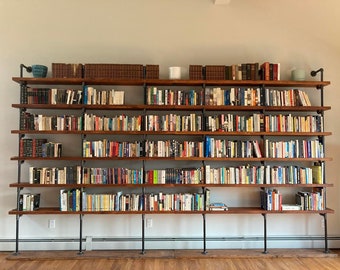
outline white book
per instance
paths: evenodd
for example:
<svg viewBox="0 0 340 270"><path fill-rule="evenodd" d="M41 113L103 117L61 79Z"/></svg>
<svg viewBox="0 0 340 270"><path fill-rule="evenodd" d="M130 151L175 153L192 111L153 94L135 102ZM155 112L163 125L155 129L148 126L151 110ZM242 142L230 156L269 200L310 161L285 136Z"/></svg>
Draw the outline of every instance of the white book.
<svg viewBox="0 0 340 270"><path fill-rule="evenodd" d="M205 168L205 182L206 184L210 184L211 182L210 176L210 172L211 170L210 165L206 165Z"/></svg>
<svg viewBox="0 0 340 270"><path fill-rule="evenodd" d="M282 204L282 209L283 211L294 210L302 210L301 207L301 205L289 204Z"/></svg>
<svg viewBox="0 0 340 270"><path fill-rule="evenodd" d="M29 169L29 184L33 184L34 178L34 167L30 166Z"/></svg>

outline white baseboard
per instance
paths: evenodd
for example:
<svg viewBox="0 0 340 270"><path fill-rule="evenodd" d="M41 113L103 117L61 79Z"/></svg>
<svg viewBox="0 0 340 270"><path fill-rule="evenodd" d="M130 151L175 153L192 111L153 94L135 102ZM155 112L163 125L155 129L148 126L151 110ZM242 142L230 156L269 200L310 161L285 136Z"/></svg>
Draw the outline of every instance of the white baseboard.
<svg viewBox="0 0 340 270"><path fill-rule="evenodd" d="M138 250L143 248L140 239L108 238L102 238L86 237L82 243L82 250L95 250L134 249ZM80 247L79 241L76 239L63 238L65 239L24 239L19 242L19 251L28 250L73 250L78 251ZM322 237L301 237L293 236L291 237L269 237L267 240L267 249L276 248L319 248L324 249L325 243ZM217 238L207 239L206 246L206 250L213 249L264 249L264 243L262 238L234 238ZM152 249L203 249L203 242L201 238L170 238L164 239L154 238L150 238L145 240L145 250ZM0 251L15 251L15 240L0 240ZM340 248L340 236L338 237L329 237L328 244L329 248Z"/></svg>

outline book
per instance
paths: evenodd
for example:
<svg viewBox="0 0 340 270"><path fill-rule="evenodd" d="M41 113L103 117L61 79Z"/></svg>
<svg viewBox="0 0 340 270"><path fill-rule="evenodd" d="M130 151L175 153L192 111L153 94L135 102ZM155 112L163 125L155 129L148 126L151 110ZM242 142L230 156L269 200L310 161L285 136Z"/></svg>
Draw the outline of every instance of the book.
<svg viewBox="0 0 340 270"><path fill-rule="evenodd" d="M225 203L219 202L213 202L215 203L210 203L209 208L210 211L227 211L228 209L227 205Z"/></svg>
<svg viewBox="0 0 340 270"><path fill-rule="evenodd" d="M293 204L282 204L281 207L282 207L282 211L297 210L302 210L301 205Z"/></svg>
<svg viewBox="0 0 340 270"><path fill-rule="evenodd" d="M204 199L205 201L204 210L208 210L210 205L210 189L205 189Z"/></svg>
<svg viewBox="0 0 340 270"><path fill-rule="evenodd" d="M35 194L29 193L24 193L19 195L19 211L33 211L39 209L40 205L40 193Z"/></svg>
<svg viewBox="0 0 340 270"><path fill-rule="evenodd" d="M323 182L323 169L322 165L319 165L315 164L311 167L312 169L312 180L313 184L323 184L324 180Z"/></svg>

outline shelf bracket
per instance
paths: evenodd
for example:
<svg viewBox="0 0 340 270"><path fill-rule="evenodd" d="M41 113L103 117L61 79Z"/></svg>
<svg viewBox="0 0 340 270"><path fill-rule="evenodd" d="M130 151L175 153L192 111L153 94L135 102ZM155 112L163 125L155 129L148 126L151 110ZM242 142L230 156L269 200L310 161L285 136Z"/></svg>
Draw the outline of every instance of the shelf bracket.
<svg viewBox="0 0 340 270"><path fill-rule="evenodd" d="M23 77L23 69L27 70L26 71L26 72L31 73L32 71L32 67L31 66L27 66L23 64L21 64L20 67L20 77Z"/></svg>
<svg viewBox="0 0 340 270"><path fill-rule="evenodd" d="M316 73L320 73L320 81L322 82L324 81L323 77L324 73L324 69L322 68L317 69L319 70L312 70L310 74L313 78L314 77L318 74ZM323 95L323 87L322 85L318 85L316 88L321 91L320 96L321 94L321 106L325 105L324 104Z"/></svg>
<svg viewBox="0 0 340 270"><path fill-rule="evenodd" d="M264 219L264 249L263 254L267 254L268 253L267 248L267 216L264 212L262 215Z"/></svg>

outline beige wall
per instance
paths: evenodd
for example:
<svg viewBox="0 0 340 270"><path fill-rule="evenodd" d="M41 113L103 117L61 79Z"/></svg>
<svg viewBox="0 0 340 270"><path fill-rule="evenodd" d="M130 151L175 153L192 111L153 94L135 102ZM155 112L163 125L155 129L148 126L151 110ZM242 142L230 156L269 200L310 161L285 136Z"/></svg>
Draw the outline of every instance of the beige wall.
<svg viewBox="0 0 340 270"><path fill-rule="evenodd" d="M190 64L227 64L268 61L281 63L282 79L288 79L290 68L299 67L309 70L321 67L325 68L325 79L332 83L325 91L325 103L332 106L332 111L326 113L326 129L333 132L333 136L327 139L327 156L333 156L333 162L327 164L327 181L336 184L328 193L329 207L336 209L336 214L329 217L329 234L340 236L339 178L336 169L340 160L340 146L337 137L340 130L338 119L339 111L338 101L340 97L338 91L340 80L338 75L340 48L340 34L338 33L340 2L336 0L319 1L315 0L231 0L230 5L220 6L214 5L212 0L96 0L58 0L0 0L0 126L1 147L0 164L1 177L0 216L0 249L5 249L9 246L1 243L1 239L13 239L15 231L15 217L7 215L8 209L15 207L15 190L8 188L8 184L16 181L16 162L8 160L17 154L17 137L10 134L10 130L17 129L18 111L11 108L11 103L17 103L19 94L18 85L11 81L12 76L19 76L19 64L41 63L50 66L54 62L81 63L126 63L159 64L161 68L161 77L167 77L167 67L174 65L186 67ZM24 216L22 232L23 237L76 237L77 233L66 224L77 225L77 217L57 217L57 229L52 231L47 229L47 220L54 217L30 217ZM272 228L268 231L274 235L317 235L322 233L319 216L307 217L283 216L285 217L270 217ZM233 217L233 227L231 236L241 236L261 235L262 228L254 228L253 223L262 226L261 218ZM113 222L107 217L85 217L92 224L85 228L86 235L102 235L98 230L103 229L103 236L115 236L116 231L107 230L103 222ZM196 230L175 230L174 234L180 236L200 236L201 229L199 225ZM172 230L178 222L173 215L164 218L169 226L165 233L171 236ZM183 217L179 222L184 226L188 221L190 227L195 226L193 222L201 222L197 217L187 219ZM117 235L139 235L139 229L125 229ZM139 225L139 219L119 217L119 221ZM287 231L283 232L279 224L274 224L274 220L287 222ZM162 235L163 231L156 228L148 233L152 236ZM225 218L215 218L211 220L217 223L226 222ZM331 245L339 247L335 240ZM302 225L296 224L295 219L300 221ZM156 222L163 223L155 217Z"/></svg>

